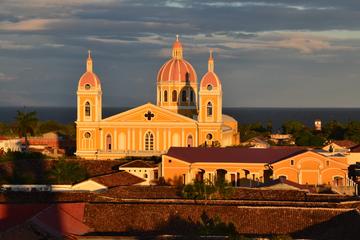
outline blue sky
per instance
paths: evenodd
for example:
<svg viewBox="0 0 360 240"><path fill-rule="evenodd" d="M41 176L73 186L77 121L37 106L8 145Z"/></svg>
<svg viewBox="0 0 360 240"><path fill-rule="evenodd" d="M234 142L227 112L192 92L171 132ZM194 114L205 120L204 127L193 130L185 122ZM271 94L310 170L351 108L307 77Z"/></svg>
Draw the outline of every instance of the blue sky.
<svg viewBox="0 0 360 240"><path fill-rule="evenodd" d="M92 49L95 70L102 82L104 105L118 107L139 105L149 101L154 102L157 71L170 56L170 49L176 34L180 34L184 49L184 56L195 67L199 80L206 70L209 47L215 50L215 69L222 81L224 93L224 105L236 107L360 107L360 2L356 0L341 1L329 0L318 1L314 0L284 1L271 0L253 1L184 1L94 0L64 0L60 1L46 0L0 0L0 106L75 106L77 82L84 71L87 49Z"/></svg>

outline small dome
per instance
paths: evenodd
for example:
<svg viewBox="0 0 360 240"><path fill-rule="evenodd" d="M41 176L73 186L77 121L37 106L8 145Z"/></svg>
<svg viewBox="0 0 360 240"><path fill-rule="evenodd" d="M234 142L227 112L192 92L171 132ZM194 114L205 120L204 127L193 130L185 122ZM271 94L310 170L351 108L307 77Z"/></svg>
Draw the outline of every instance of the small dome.
<svg viewBox="0 0 360 240"><path fill-rule="evenodd" d="M183 59L183 52L182 45L179 39L178 34L174 43L173 42L172 54L172 58L163 65L160 69L157 76L157 81L160 82L197 82L197 76L195 71L193 67L190 63Z"/></svg>
<svg viewBox="0 0 360 240"><path fill-rule="evenodd" d="M97 87L95 88L101 89L101 86L99 77L93 72L85 72L81 77L79 81L78 89L79 88L85 88L86 85L90 85L90 88Z"/></svg>
<svg viewBox="0 0 360 240"><path fill-rule="evenodd" d="M213 87L216 87L221 86L221 82L219 78L216 73L212 72L207 72L203 77L201 81L200 86L202 88L207 88L209 84L210 85Z"/></svg>
<svg viewBox="0 0 360 240"><path fill-rule="evenodd" d="M81 77L79 81L78 88L79 89L90 89L94 88L101 89L100 79L99 78L93 71L93 63L90 50L88 52L88 56L86 64L86 71Z"/></svg>

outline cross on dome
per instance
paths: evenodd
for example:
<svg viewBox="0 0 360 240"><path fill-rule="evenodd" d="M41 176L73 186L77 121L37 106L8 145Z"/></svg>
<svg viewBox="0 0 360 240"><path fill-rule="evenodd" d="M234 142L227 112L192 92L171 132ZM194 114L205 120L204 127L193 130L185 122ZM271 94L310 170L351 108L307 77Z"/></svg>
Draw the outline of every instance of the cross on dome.
<svg viewBox="0 0 360 240"><path fill-rule="evenodd" d="M213 72L214 70L214 64L213 53L213 49L210 49L209 52L208 68L209 73L210 72Z"/></svg>
<svg viewBox="0 0 360 240"><path fill-rule="evenodd" d="M88 57L87 61L86 70L88 72L93 72L93 62L91 56L91 52L92 51L88 50Z"/></svg>

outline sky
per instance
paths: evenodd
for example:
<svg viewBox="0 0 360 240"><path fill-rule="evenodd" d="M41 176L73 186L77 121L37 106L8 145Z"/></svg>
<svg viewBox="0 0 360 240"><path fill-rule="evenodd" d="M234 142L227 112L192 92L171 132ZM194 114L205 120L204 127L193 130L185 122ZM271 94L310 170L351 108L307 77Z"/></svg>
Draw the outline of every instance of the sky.
<svg viewBox="0 0 360 240"><path fill-rule="evenodd" d="M214 49L215 69L223 84L223 103L225 107L360 107L360 0L259 0L239 1L179 0L175 1L157 0L61 0L0 0L0 106L76 106L76 93L78 80L85 70L86 50L91 49L94 62L94 70L101 79L104 106L119 107L130 107L156 101L156 78L158 70L171 57L171 47L178 33L184 49L184 58L194 66L199 80L206 71L209 48Z"/></svg>

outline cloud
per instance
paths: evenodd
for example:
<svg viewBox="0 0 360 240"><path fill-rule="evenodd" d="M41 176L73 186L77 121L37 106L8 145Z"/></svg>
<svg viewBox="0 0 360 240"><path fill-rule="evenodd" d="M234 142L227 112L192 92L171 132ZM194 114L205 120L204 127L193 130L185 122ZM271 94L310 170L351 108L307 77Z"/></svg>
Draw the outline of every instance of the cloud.
<svg viewBox="0 0 360 240"><path fill-rule="evenodd" d="M16 79L16 77L7 75L7 74L0 72L0 82L7 82L12 81Z"/></svg>
<svg viewBox="0 0 360 240"><path fill-rule="evenodd" d="M12 22L6 21L0 22L0 30L7 31L25 31L23 32L32 31L38 31L48 29L50 24L55 23L61 21L57 19L28 19L30 20L25 20L17 22Z"/></svg>
<svg viewBox="0 0 360 240"><path fill-rule="evenodd" d="M337 8L331 6L325 7L321 7L302 5L295 5L282 3L270 2L258 2L254 1L250 2L243 2L237 1L239 2L212 2L204 3L202 4L207 6L214 7L238 7L236 8L243 7L267 7L284 8L293 9L302 11L307 10L333 10Z"/></svg>
<svg viewBox="0 0 360 240"><path fill-rule="evenodd" d="M16 43L12 41L4 40L0 40L0 49L13 50L25 50L32 49L33 47L32 45L26 44L22 44Z"/></svg>

